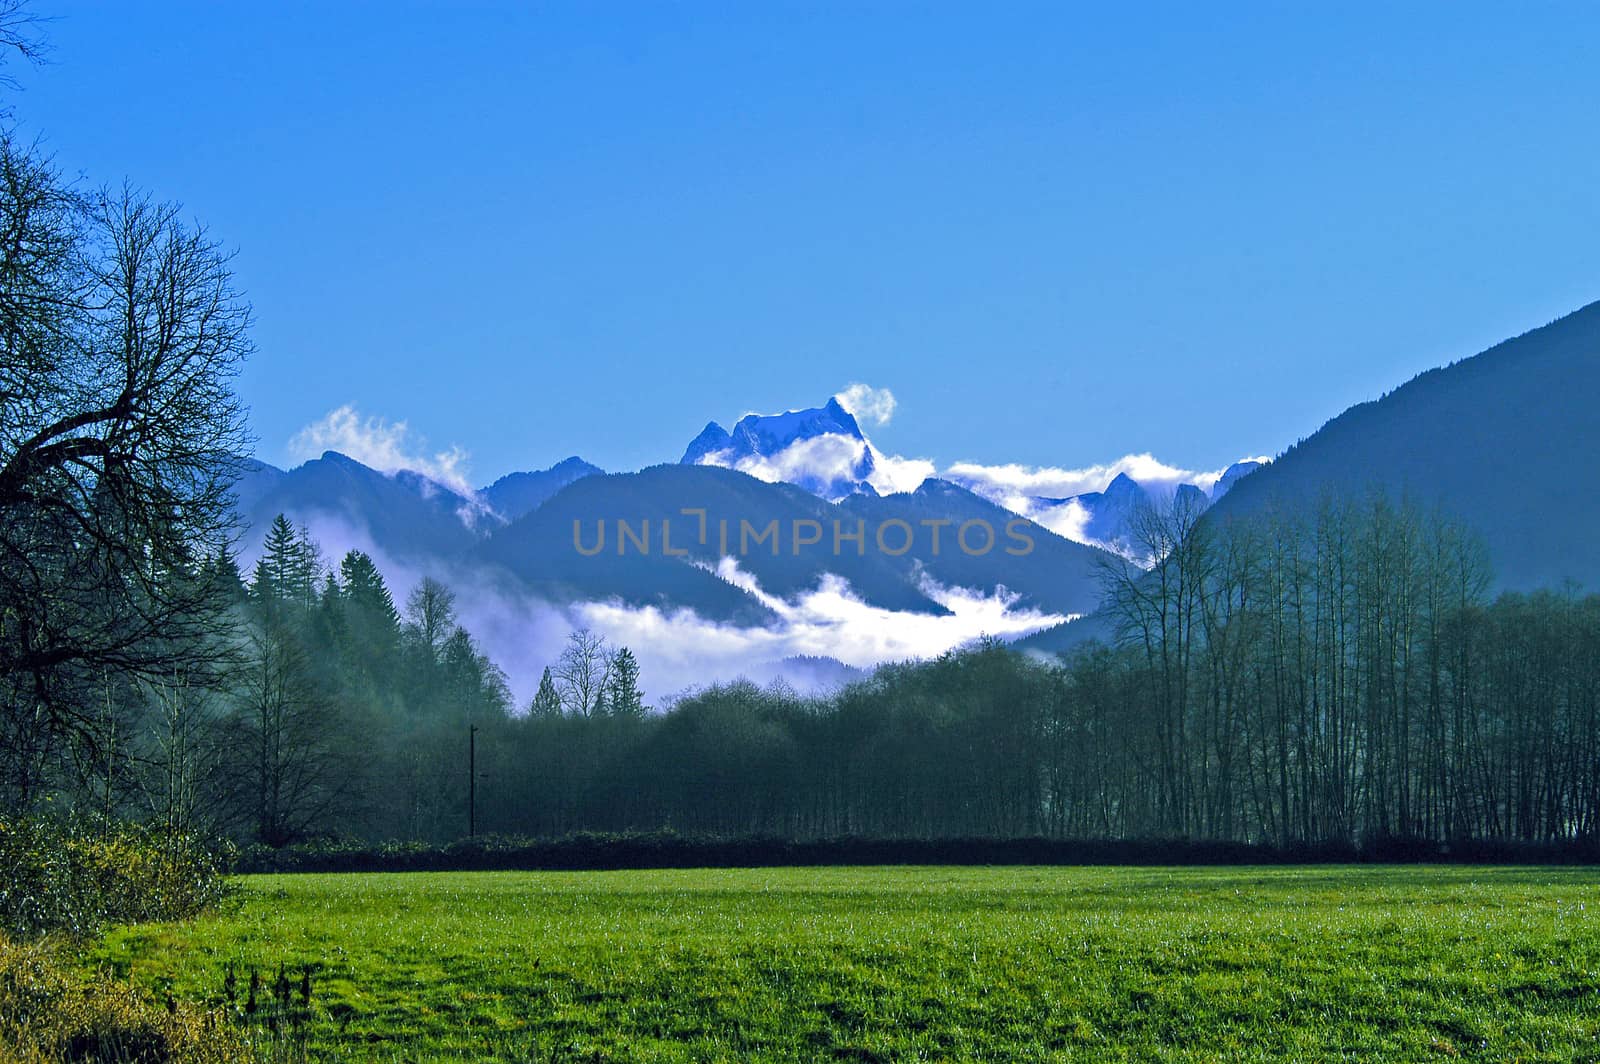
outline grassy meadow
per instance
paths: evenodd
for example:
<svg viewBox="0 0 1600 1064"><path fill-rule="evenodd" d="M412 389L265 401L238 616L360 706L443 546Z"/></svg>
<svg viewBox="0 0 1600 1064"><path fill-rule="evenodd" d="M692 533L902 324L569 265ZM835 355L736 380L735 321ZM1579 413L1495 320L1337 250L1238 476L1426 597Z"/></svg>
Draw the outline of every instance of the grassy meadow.
<svg viewBox="0 0 1600 1064"><path fill-rule="evenodd" d="M1403 1059L1598 1060L1600 1049L1600 871L1575 868L1383 867L1177 869L897 867L603 872L347 874L245 877L223 914L184 924L150 924L112 931L84 960L184 1001L221 1001L230 969L237 1003L254 968L264 980L252 1022L258 1039L280 1059L730 1061ZM266 1017L274 985L291 1001L292 1021ZM299 1006L305 968L312 970L309 1008Z"/></svg>

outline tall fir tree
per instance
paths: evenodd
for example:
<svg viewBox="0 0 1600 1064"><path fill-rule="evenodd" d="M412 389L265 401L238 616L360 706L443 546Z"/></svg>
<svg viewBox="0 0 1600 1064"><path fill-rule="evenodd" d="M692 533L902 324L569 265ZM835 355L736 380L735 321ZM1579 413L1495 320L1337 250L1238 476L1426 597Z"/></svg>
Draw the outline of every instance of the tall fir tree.
<svg viewBox="0 0 1600 1064"><path fill-rule="evenodd" d="M307 535L295 528L281 512L273 520L265 538L262 555L256 566L251 591L257 602L270 609L283 604L292 604L305 609L316 601L316 583L319 567L316 548Z"/></svg>
<svg viewBox="0 0 1600 1064"><path fill-rule="evenodd" d="M613 716L628 717L638 717L644 714L643 695L638 686L640 669L636 658L627 647L622 647L612 656L609 679L603 696L604 704L603 711Z"/></svg>
<svg viewBox="0 0 1600 1064"><path fill-rule="evenodd" d="M389 688L396 680L394 669L400 654L400 628L398 615L389 589L371 557L362 552L351 550L340 562L340 574L343 586L342 601L345 619L345 643L354 667L370 683L380 690Z"/></svg>
<svg viewBox="0 0 1600 1064"><path fill-rule="evenodd" d="M554 719L562 716L562 701L553 679L550 669L547 665L543 672L539 686L530 706L530 715L535 719Z"/></svg>

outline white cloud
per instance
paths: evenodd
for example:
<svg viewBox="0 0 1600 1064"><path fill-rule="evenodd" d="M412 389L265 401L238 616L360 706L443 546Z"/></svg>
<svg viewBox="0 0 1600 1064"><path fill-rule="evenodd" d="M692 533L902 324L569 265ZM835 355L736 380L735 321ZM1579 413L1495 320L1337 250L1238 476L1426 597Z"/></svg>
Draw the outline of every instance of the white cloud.
<svg viewBox="0 0 1600 1064"><path fill-rule="evenodd" d="M1087 534L1087 526L1092 516L1087 507L1075 500L1069 500L1061 504L1050 506L1029 504L1030 513L1025 515L1043 527L1071 541L1090 545L1103 546Z"/></svg>
<svg viewBox="0 0 1600 1064"><path fill-rule="evenodd" d="M582 604L573 608L582 622L616 642L627 644L673 689L675 679L685 685L735 677L762 663L799 655L828 657L862 668L890 661L932 657L985 635L1014 639L1072 618L1016 607L1017 596L1000 587L990 592L945 587L925 577L921 591L951 612L939 615L890 610L864 603L841 577L826 575L816 589L790 601L765 593L752 574L740 569L733 558L723 558L716 570L720 577L752 594L777 616L776 623L758 628L711 622L688 610L664 611L655 607L635 608L615 602Z"/></svg>
<svg viewBox="0 0 1600 1064"><path fill-rule="evenodd" d="M930 460L915 458L910 459L886 455L875 448L871 448L874 460L874 473L868 480L881 495L915 491L927 479L937 475L937 465Z"/></svg>
<svg viewBox="0 0 1600 1064"><path fill-rule="evenodd" d="M404 470L419 473L470 499L474 498L475 492L467 476L468 453L457 445L428 455L425 439L413 438L407 421L390 422L379 416L363 416L349 403L331 411L319 420L301 429L289 442L290 453L302 461L318 457L326 450L337 451L383 473L390 474Z"/></svg>
<svg viewBox="0 0 1600 1064"><path fill-rule="evenodd" d="M827 485L854 479L856 470L863 457L866 445L851 437L837 433L827 433L793 442L773 455L752 454L735 459L729 451L711 452L701 458L700 464L716 465L736 469L758 479L769 482Z"/></svg>
<svg viewBox="0 0 1600 1064"><path fill-rule="evenodd" d="M494 662L506 672L518 709L527 707L545 666L554 664L570 631L588 626L614 645L628 645L640 659L647 699L653 704L673 692L743 677L759 680L782 676L804 690L812 685L808 676L782 663L795 656L828 657L865 670L883 662L932 657L987 634L1014 639L1072 618L1016 607L1017 596L1000 587L988 592L943 586L924 576L920 590L951 612L938 615L889 610L862 602L845 580L829 574L817 588L790 601L766 593L754 576L726 557L713 571L769 607L776 619L767 626L747 627L705 619L691 610L628 606L616 601L557 605L525 592L487 570L444 561L421 568L380 551L365 528L337 515L312 515L307 523L330 568L349 550L358 548L373 556L399 605L425 575L439 579L456 592L457 618ZM246 551L247 565L256 550Z"/></svg>
<svg viewBox="0 0 1600 1064"><path fill-rule="evenodd" d="M877 427L888 426L898 403L888 388L874 388L861 382L853 382L834 396L845 410L861 421L866 421Z"/></svg>
<svg viewBox="0 0 1600 1064"><path fill-rule="evenodd" d="M1209 495L1226 470L1196 471L1172 466L1147 453L1127 455L1113 462L1071 469L1010 464L991 466L974 463L957 463L946 469L944 476L983 497L1073 541L1128 555L1126 544L1103 542L1088 535L1087 527L1092 515L1086 507L1071 497L1105 490L1118 475L1125 474L1158 498L1170 498L1184 483L1196 486ZM1240 458L1240 461L1271 462L1271 457ZM1149 564L1148 559L1132 558L1141 564ZM1048 499L1065 500L1052 503Z"/></svg>
<svg viewBox="0 0 1600 1064"><path fill-rule="evenodd" d="M1182 483L1192 483L1208 491L1224 471L1199 472L1168 465L1148 453L1127 455L1113 462L1076 468L1034 467L1012 464L988 466L977 463L959 462L949 467L946 475L974 491L996 500L1001 496L1062 498L1104 490L1118 475L1126 474L1149 490L1171 493Z"/></svg>
<svg viewBox="0 0 1600 1064"><path fill-rule="evenodd" d="M835 499L851 494L864 460L870 453L873 469L865 479L880 494L914 491L927 477L936 475L937 467L932 461L884 455L869 443L838 433L827 433L793 442L773 455L751 455L735 458L727 451L711 452L701 457L698 463L732 468L764 481L790 483Z"/></svg>

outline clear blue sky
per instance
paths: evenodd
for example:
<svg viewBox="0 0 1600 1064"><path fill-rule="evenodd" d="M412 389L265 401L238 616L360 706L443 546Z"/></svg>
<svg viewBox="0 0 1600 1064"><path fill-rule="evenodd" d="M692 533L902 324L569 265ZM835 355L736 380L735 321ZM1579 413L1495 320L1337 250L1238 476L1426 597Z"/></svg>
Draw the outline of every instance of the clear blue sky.
<svg viewBox="0 0 1600 1064"><path fill-rule="evenodd" d="M1111 5L410 4L45 3L54 63L22 75L16 118L89 183L132 180L185 206L238 252L237 273L257 309L259 353L242 382L264 459L284 461L293 431L345 402L470 450L477 480L577 453L612 469L674 459L707 419L818 403L852 380L894 390L900 411L874 438L889 452L953 459L1076 466L1140 450L1195 468L1281 448L1352 403L1600 296L1600 7L1573 4L1234 8L1187 4L1118 14Z"/></svg>

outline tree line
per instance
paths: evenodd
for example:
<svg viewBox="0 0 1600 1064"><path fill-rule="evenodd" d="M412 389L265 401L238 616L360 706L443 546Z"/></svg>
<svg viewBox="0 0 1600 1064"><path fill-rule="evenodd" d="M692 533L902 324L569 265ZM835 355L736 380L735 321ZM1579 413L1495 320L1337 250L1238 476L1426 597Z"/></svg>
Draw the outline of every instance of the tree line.
<svg viewBox="0 0 1600 1064"><path fill-rule="evenodd" d="M530 718L510 722L504 741L520 769L498 786L496 829L544 835L586 828L770 834L800 839L849 835L923 837L1185 838L1270 844L1592 840L1600 818L1600 598L1570 588L1489 598L1490 572L1477 537L1445 515L1376 492L1359 499L1328 499L1229 522L1206 520L1183 501L1136 517L1136 533L1157 567L1105 566L1107 634L1056 660L1026 656L990 640L927 662L885 666L870 679L823 698L741 683L714 686L674 702L664 713L631 720Z"/></svg>

